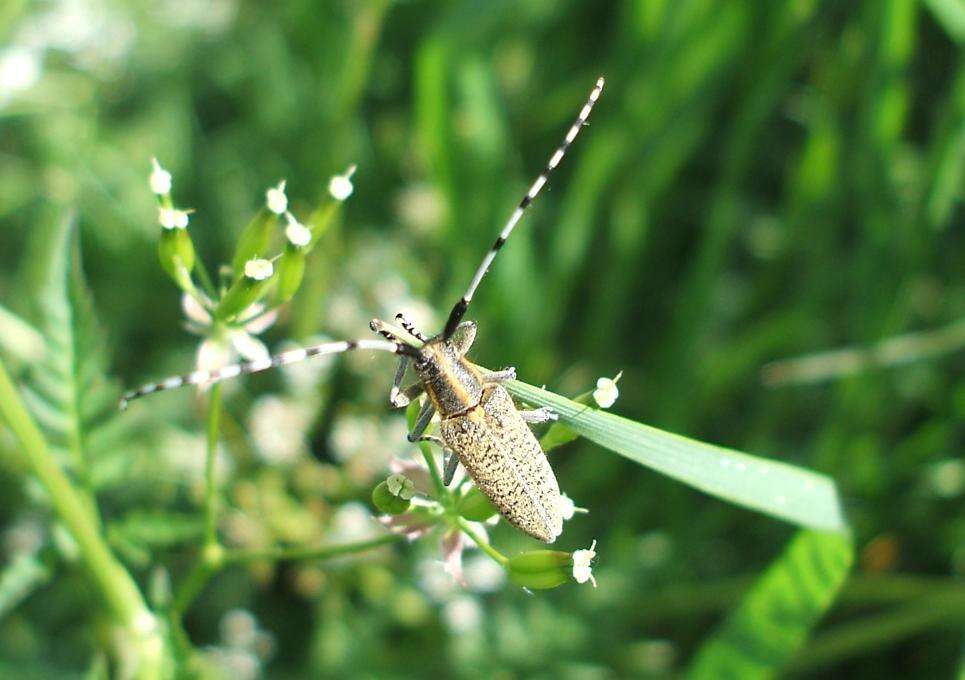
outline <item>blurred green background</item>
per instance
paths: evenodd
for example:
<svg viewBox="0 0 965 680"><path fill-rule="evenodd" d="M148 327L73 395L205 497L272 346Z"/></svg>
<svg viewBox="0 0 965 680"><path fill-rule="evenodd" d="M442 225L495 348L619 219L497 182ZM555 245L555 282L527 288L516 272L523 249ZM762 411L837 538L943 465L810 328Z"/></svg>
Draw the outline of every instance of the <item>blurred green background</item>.
<svg viewBox="0 0 965 680"><path fill-rule="evenodd" d="M772 360L947 326L965 316L965 241L961 205L965 148L965 8L959 0L790 1L628 0L621 2L315 2L8 0L0 6L0 304L39 324L36 296L52 228L66 207L76 208L86 270L106 342L98 349L119 384L130 386L192 368L197 340L183 330L179 295L156 261L157 216L146 181L152 155L173 173L177 205L194 208L190 231L210 269L229 260L238 235L271 186L284 177L297 215L323 198L329 177L356 162L355 192L311 258L306 285L264 338L271 347L323 337L368 337L367 319L406 310L431 329L439 326L506 217L560 139L600 73L608 86L583 134L500 256L469 313L481 326L473 357L485 366L515 365L522 380L572 395L623 369L617 412L664 429L818 470L838 480L857 540L855 573L790 670L810 677L956 677L963 652L965 350L803 385L763 385L760 368ZM186 617L188 635L235 678L270 677L658 677L678 673L750 581L778 555L794 531L777 521L702 495L587 443L577 442L550 455L562 488L590 513L568 522L561 550L599 543L598 588L570 586L529 597L472 556L469 588L455 587L442 572L435 538L320 565L267 564L229 570L212 583ZM227 391L224 533L240 545L333 538L371 530L367 498L391 455L405 453L403 417L386 408L392 358L365 355L236 382ZM141 583L164 582L158 564L179 579L196 544L204 408L186 391L166 394L110 423L91 445L99 493L113 545ZM0 659L8 676L81 674L104 639L83 574L67 558L51 557L49 577L0 619ZM39 546L63 554L43 503L12 462L13 441L4 434L0 505L6 559ZM534 544L503 524L492 539L509 553Z"/></svg>

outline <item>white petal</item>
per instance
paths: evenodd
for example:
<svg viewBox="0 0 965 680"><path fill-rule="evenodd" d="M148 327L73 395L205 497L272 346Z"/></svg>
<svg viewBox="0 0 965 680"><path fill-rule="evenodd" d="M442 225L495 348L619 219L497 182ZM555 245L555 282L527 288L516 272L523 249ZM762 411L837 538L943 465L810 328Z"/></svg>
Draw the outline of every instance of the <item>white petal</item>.
<svg viewBox="0 0 965 680"><path fill-rule="evenodd" d="M264 361L270 359L270 354L264 343L253 337L243 330L232 330L229 337L232 345L239 354L247 361Z"/></svg>
<svg viewBox="0 0 965 680"><path fill-rule="evenodd" d="M278 316L277 310L273 310L262 314L258 311L254 311L255 305L248 308L247 316L255 316L252 320L244 325L245 332L256 335L263 332L272 326L275 322Z"/></svg>
<svg viewBox="0 0 965 680"><path fill-rule="evenodd" d="M244 268L244 275L248 278L252 279L256 281L261 281L271 277L274 272L272 263L267 259L256 258L246 262Z"/></svg>
<svg viewBox="0 0 965 680"><path fill-rule="evenodd" d="M182 295L181 303L183 312L188 319L202 326L208 326L211 322L211 317L207 310L202 305L199 301L189 294L186 293Z"/></svg>
<svg viewBox="0 0 965 680"><path fill-rule="evenodd" d="M203 341L199 346L196 359L196 369L200 371L212 371L220 369L231 361L231 349L224 343L210 338Z"/></svg>

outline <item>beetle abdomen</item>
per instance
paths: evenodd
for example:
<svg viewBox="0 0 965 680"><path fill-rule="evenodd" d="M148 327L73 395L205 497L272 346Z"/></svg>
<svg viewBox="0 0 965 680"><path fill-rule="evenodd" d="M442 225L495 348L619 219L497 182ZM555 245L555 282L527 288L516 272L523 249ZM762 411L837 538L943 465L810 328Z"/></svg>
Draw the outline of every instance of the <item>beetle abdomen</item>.
<svg viewBox="0 0 965 680"><path fill-rule="evenodd" d="M562 532L562 518L560 510L560 493L556 478L538 442L526 423L520 416L508 392L500 385L488 385L485 389L480 404L463 415L444 419L441 424L441 437L457 455L475 483L492 501L509 522L526 533L547 543L553 542Z"/></svg>

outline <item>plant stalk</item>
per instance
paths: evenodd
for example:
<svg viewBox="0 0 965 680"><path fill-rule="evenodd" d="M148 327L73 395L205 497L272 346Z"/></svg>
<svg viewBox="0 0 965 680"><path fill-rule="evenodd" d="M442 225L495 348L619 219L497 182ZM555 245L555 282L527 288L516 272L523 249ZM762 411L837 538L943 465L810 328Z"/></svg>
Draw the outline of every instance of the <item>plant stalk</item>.
<svg viewBox="0 0 965 680"><path fill-rule="evenodd" d="M125 629L139 653L137 676L143 678L161 678L163 640L156 620L131 576L111 552L90 510L90 505L62 470L51 453L43 436L24 406L19 393L0 359L0 412L22 447L24 460L45 489L55 512L77 543L80 555L91 578L104 600L114 620Z"/></svg>

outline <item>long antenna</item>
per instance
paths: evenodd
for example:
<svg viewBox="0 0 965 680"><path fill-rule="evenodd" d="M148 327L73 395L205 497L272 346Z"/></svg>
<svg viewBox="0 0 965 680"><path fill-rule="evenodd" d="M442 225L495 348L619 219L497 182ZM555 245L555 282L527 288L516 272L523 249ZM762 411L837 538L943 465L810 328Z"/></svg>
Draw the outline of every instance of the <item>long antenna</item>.
<svg viewBox="0 0 965 680"><path fill-rule="evenodd" d="M124 395L119 404L121 410L126 409L130 401L157 392L192 385L202 385L297 362L316 356L335 354L358 349L385 351L417 358L420 352L414 347L404 343L379 340L360 339L360 340L330 342L286 351L265 359L230 365L212 371L200 370L180 376L172 376L161 381L147 384Z"/></svg>
<svg viewBox="0 0 965 680"><path fill-rule="evenodd" d="M499 250L503 245L523 215L526 209L539 193L577 135L586 122L597 100L601 95L605 82L602 76L597 81L586 102L575 121L568 131L563 142L549 159L545 168L535 180L527 193L522 199L479 266L474 275L466 292L451 310L442 336L447 339L451 338L463 317L477 288L487 272Z"/></svg>

